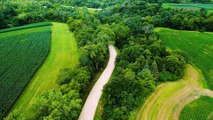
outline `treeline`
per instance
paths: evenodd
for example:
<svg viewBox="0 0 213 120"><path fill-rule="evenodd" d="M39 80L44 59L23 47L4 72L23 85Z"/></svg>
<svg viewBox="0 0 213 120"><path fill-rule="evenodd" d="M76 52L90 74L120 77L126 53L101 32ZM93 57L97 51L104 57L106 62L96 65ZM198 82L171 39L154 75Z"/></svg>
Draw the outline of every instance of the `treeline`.
<svg viewBox="0 0 213 120"><path fill-rule="evenodd" d="M0 29L17 26L20 26L28 24L33 23L48 21L67 22L68 18L71 17L72 14L75 10L75 8L72 8L57 4L52 4L51 2L45 1L32 1L30 2L5 2L0 4L0 12L1 10L0 17Z"/></svg>
<svg viewBox="0 0 213 120"><path fill-rule="evenodd" d="M122 15L127 15L131 14L135 19L139 19L137 21L147 22L154 25L156 27L169 27L175 29L186 30L209 31L213 31L213 14L207 14L207 10L203 9L197 10L171 9L162 9L162 5L161 1L156 4L148 4L144 1L141 2L137 1L126 1L123 3L118 1L113 4L109 3L111 6L106 7L103 14L107 15L113 15L114 19L124 19L116 13L122 13ZM57 3L53 4L52 2L47 0L48 1L40 1L24 2L22 5L17 2L5 2L4 4L0 4L0 11L1 9L0 18L0 29L11 27L24 25L26 24L46 21L50 21L67 22L68 18L71 17L76 8L62 4ZM142 4L142 8L133 6L133 4ZM142 18L134 17L137 15L143 16ZM112 19L107 18L102 18L102 20ZM99 14L98 18L104 15ZM145 10L143 6L146 6ZM143 9L146 12L142 12Z"/></svg>
<svg viewBox="0 0 213 120"><path fill-rule="evenodd" d="M149 17L151 16L146 16L145 19L146 20L155 25L155 26L168 27L175 29L183 30L187 30L204 31L213 31L213 14L207 14L207 10L203 9L201 9L198 11L191 10L177 9L161 9L159 13L158 12L155 16Z"/></svg>
<svg viewBox="0 0 213 120"><path fill-rule="evenodd" d="M207 14L207 10L205 9L195 10L175 9L166 9L162 8L162 3L152 4L146 4L148 3L143 1L141 2L131 3L123 5L117 4L104 10L104 12L98 16L103 22L107 21L108 22L113 22L113 20L118 21L123 19L123 16L133 16L130 18L126 20L133 20L134 22L138 22L139 26L135 26L135 29L142 29L140 28L136 28L141 26L141 22L145 22L154 25L154 27L167 27L175 29L185 30L206 31L213 31L213 26L212 28L213 22L213 13ZM133 4L138 5L138 7L133 5ZM132 22L128 22L129 25Z"/></svg>

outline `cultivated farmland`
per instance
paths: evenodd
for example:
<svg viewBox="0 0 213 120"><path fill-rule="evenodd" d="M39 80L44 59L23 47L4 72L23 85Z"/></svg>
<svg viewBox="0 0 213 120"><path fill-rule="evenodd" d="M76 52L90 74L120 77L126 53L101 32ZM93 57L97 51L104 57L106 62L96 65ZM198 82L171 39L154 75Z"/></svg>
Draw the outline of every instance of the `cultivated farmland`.
<svg viewBox="0 0 213 120"><path fill-rule="evenodd" d="M42 64L45 60L48 54L50 49L50 45L51 33L50 26L44 26L46 27L37 28L33 30L33 32L30 30L25 30L9 32L0 34L0 69L0 92L1 90L0 97L0 119L4 116L5 116L8 111L12 106L18 97L31 79L37 70Z"/></svg>
<svg viewBox="0 0 213 120"><path fill-rule="evenodd" d="M42 23L38 23L30 24L18 27L14 27L0 30L0 33L8 32L20 30L24 29L33 28L45 26L49 26L53 24L49 22L40 22Z"/></svg>
<svg viewBox="0 0 213 120"><path fill-rule="evenodd" d="M199 67L204 75L206 82L209 89L213 90L213 45L213 33L204 33L189 31L174 30L165 28L159 28L155 30L160 34L160 38L165 45L169 48L170 48L174 50L180 50L184 52L187 56L191 63L192 63Z"/></svg>
<svg viewBox="0 0 213 120"><path fill-rule="evenodd" d="M163 6L165 8L174 8L172 9L176 8L180 9L184 8L182 9L194 10L198 10L202 8L206 9L208 12L209 13L213 12L213 4L199 4L201 3L194 4L188 3L180 4L168 3L164 3Z"/></svg>
<svg viewBox="0 0 213 120"><path fill-rule="evenodd" d="M213 107L212 102L213 104L213 98L206 96L204 96L192 102L186 106L184 108L181 112L180 116L180 120L213 120Z"/></svg>

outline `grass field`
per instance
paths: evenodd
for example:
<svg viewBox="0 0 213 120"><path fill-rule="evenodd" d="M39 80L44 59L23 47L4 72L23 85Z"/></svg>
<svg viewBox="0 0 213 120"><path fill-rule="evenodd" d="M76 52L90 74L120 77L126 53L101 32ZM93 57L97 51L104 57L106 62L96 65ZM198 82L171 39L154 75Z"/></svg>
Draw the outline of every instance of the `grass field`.
<svg viewBox="0 0 213 120"><path fill-rule="evenodd" d="M137 120L178 120L179 115L184 106L191 102L192 101L199 98L201 95L205 95L212 96L213 98L213 93L210 91L202 88L202 86L201 81L204 79L200 71L196 68L188 64L187 69L184 78L180 80L174 82L170 82L164 83L158 86L154 92L146 101L142 108L138 113Z"/></svg>
<svg viewBox="0 0 213 120"><path fill-rule="evenodd" d="M170 8L174 9L177 8L181 8L191 10L200 10L198 9L203 8L207 9L208 13L209 13L213 12L213 4L208 4L194 3L186 3L182 4L168 3L164 3L163 6L163 8Z"/></svg>
<svg viewBox="0 0 213 120"><path fill-rule="evenodd" d="M179 50L183 51L188 57L190 61L194 64L199 67L204 75L205 79L209 89L213 90L213 33L204 33L189 31L174 30L165 28L159 28L155 30L160 34L160 38L165 45L170 48L174 50L178 49Z"/></svg>
<svg viewBox="0 0 213 120"><path fill-rule="evenodd" d="M77 46L77 44L73 35L69 32L68 25L60 23L53 23L52 32L51 49L49 55L44 63L35 75L18 100L14 106L12 110L18 109L21 113L28 114L29 107L31 106L36 97L40 95L43 92L50 89L57 87L56 80L58 76L59 72L60 69L67 68L71 68L75 67L78 63L79 59L79 54Z"/></svg>
<svg viewBox="0 0 213 120"><path fill-rule="evenodd" d="M34 74L39 68L45 60L48 55L50 49L51 33L51 27L49 26L43 27L39 27L40 24L34 24L35 27L38 27L32 31L31 30L31 29L26 30L22 30L18 32L14 30L20 30L21 27L16 27L12 32L2 33L0 35L0 90L0 119L7 114L8 110L12 107L13 104L24 89L25 87L32 78Z"/></svg>
<svg viewBox="0 0 213 120"><path fill-rule="evenodd" d="M213 98L206 96L204 96L192 102L186 106L184 108L181 112L180 116L180 120L213 120Z"/></svg>

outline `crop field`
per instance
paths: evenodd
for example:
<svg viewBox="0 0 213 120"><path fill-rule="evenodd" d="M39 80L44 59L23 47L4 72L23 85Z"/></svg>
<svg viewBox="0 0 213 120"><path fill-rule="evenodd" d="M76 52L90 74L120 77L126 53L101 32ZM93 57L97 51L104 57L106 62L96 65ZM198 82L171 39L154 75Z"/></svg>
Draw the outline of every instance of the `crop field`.
<svg viewBox="0 0 213 120"><path fill-rule="evenodd" d="M28 116L30 106L32 105L35 100L42 92L58 87L56 81L58 77L60 70L64 68L73 68L78 64L79 60L79 52L78 50L76 41L73 35L69 30L68 25L63 23L53 23L52 29L51 40L51 47L50 52L47 58L44 63L39 69L33 77L32 79L21 95L16 103L12 109L12 111L16 110L17 109L22 113L23 113Z"/></svg>
<svg viewBox="0 0 213 120"><path fill-rule="evenodd" d="M202 75L198 69L188 64L187 69L184 78L180 80L174 82L170 82L164 83L158 86L152 95L148 98L142 108L139 112L137 118L137 120L178 120L179 114L183 107L195 99L199 98L200 95L212 95L212 93L206 92L207 90L202 88L201 81L203 80L203 76Z"/></svg>
<svg viewBox="0 0 213 120"><path fill-rule="evenodd" d="M180 8L192 10L200 10L198 9L203 8L207 9L208 13L213 12L213 4L198 4L200 3L192 4L188 3L180 4L168 3L164 3L163 6L165 8L174 8L172 9L176 8Z"/></svg>
<svg viewBox="0 0 213 120"><path fill-rule="evenodd" d="M186 106L184 108L181 112L180 116L180 120L213 120L213 98L206 96L204 96L192 102Z"/></svg>
<svg viewBox="0 0 213 120"><path fill-rule="evenodd" d="M0 36L0 89L1 93L0 94L0 119L4 116L5 116L8 111L20 95L26 86L30 81L34 74L39 68L43 63L48 55L50 49L51 31L50 26L46 26L44 27L38 28L34 28L33 31L28 29L26 30L15 31L15 30L14 28L12 32L1 33ZM20 29L21 28L16 28L16 29Z"/></svg>
<svg viewBox="0 0 213 120"><path fill-rule="evenodd" d="M18 27L14 27L0 30L0 33L8 32L20 30L25 29L33 28L45 26L49 26L53 24L49 22L40 22L42 23L38 23L30 24Z"/></svg>
<svg viewBox="0 0 213 120"><path fill-rule="evenodd" d="M160 34L160 38L165 45L171 49L176 50L180 50L184 52L187 56L190 62L196 65L202 72L205 78L206 83L204 83L209 89L213 90L213 45L213 33L203 33L191 31L187 31L175 30L164 28L159 28L155 30Z"/></svg>

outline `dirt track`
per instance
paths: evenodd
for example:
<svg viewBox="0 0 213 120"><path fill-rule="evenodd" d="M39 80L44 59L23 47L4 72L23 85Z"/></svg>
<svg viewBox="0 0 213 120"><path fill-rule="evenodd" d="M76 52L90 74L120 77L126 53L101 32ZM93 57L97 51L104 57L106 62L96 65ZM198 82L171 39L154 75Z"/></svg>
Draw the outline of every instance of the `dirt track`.
<svg viewBox="0 0 213 120"><path fill-rule="evenodd" d="M93 120L95 113L96 109L98 105L99 100L101 96L104 85L107 83L113 71L115 66L115 62L117 54L116 50L115 49L112 45L109 46L110 56L107 66L102 74L92 89L85 103L80 115L79 120Z"/></svg>

